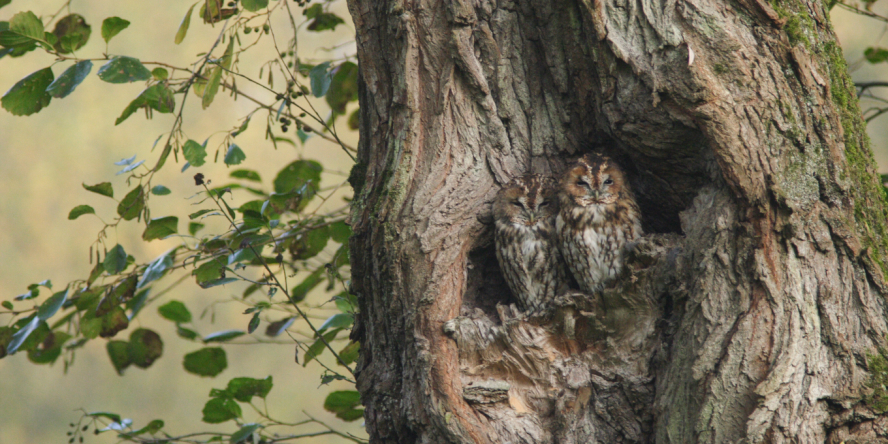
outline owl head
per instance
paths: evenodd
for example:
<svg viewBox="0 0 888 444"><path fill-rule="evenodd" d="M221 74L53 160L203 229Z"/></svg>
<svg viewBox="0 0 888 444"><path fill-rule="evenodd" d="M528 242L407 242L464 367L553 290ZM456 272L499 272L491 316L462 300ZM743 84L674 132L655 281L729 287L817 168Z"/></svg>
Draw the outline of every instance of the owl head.
<svg viewBox="0 0 888 444"><path fill-rule="evenodd" d="M562 177L560 186L562 199L568 204L581 206L614 204L623 194L629 194L629 189L623 172L617 163L608 157L592 153L582 157L568 167Z"/></svg>
<svg viewBox="0 0 888 444"><path fill-rule="evenodd" d="M533 228L541 226L557 213L556 188L556 181L549 176L537 175L533 174L520 177L513 180L507 184L498 192L494 205L494 217L496 222L514 226L521 226Z"/></svg>

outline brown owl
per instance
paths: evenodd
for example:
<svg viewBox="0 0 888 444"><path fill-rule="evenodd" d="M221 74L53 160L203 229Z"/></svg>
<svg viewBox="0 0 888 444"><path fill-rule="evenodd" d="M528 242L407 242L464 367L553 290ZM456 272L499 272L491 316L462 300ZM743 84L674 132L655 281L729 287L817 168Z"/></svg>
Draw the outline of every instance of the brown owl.
<svg viewBox="0 0 888 444"><path fill-rule="evenodd" d="M557 212L557 182L549 176L529 175L512 180L499 191L494 204L496 254L501 269L510 288L524 310L528 313L540 312L546 308L546 304L554 298L566 281L566 271L555 242L554 231L554 217Z"/></svg>
<svg viewBox="0 0 888 444"><path fill-rule="evenodd" d="M562 177L558 196L560 207L555 223L558 246L570 271L582 290L587 293L592 293L600 290L618 276L622 269L625 246L642 235L639 210L622 170L612 159L595 154L587 154L568 167Z"/></svg>

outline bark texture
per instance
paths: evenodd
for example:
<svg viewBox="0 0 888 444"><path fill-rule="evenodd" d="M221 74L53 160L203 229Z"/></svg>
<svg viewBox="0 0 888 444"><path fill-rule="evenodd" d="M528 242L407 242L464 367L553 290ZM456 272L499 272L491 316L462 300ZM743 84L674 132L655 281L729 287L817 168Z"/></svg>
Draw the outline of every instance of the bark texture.
<svg viewBox="0 0 888 444"><path fill-rule="evenodd" d="M853 91L823 3L818 0L471 0L436 1L348 0L356 29L360 65L361 137L358 162L350 178L356 190L352 218L352 284L361 309L353 335L362 345L357 374L369 434L376 443L767 442L865 442L888 438L885 422L867 403L868 355L886 343L885 265L886 213ZM591 150L619 159L636 193L648 235L639 243L619 284L597 295L565 294L549 316L530 318L517 315L493 254L490 205L500 185L523 173L559 173L567 160Z"/></svg>

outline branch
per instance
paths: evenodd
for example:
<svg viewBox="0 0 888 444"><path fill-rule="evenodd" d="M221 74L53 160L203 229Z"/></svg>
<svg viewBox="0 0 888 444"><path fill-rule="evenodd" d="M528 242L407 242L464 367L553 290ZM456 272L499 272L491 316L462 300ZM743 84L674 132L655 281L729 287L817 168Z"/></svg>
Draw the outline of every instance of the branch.
<svg viewBox="0 0 888 444"><path fill-rule="evenodd" d="M851 6L841 1L835 4L846 10L878 20L888 23L888 17L882 16L871 11L867 10L863 10L855 6Z"/></svg>
<svg viewBox="0 0 888 444"><path fill-rule="evenodd" d="M323 336L310 321L306 313L299 307L297 303L290 294L289 290L283 285L279 281L276 274L271 270L264 258L255 248L252 243L248 243L247 245L274 281L275 285L280 289L288 299L296 310L299 316L303 318L310 328L337 360L342 365L354 376L354 372L344 361ZM221 212L240 235L243 235L240 229L233 221L219 202L222 197L217 198L213 196L206 183L202 183L204 189L217 205Z"/></svg>
<svg viewBox="0 0 888 444"><path fill-rule="evenodd" d="M858 94L859 95L865 91L870 88L883 87L888 87L888 81L872 81L870 82L855 82L855 87L859 89Z"/></svg>

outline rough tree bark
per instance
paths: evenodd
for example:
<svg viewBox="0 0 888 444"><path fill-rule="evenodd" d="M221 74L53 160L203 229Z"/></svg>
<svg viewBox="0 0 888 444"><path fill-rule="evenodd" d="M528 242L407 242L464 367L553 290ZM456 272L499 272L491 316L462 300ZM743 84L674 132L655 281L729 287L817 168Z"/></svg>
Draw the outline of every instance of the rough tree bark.
<svg viewBox="0 0 888 444"><path fill-rule="evenodd" d="M885 278L886 212L855 95L822 0L400 0L348 0L356 28L360 71L361 135L359 161L350 178L355 188L352 241L353 289L361 304L353 338L362 342L357 377L370 437L376 443L687 442L865 442L888 438L888 424L868 403L869 354L884 346L888 331ZM558 173L567 160L590 150L620 159L637 194L648 235L637 245L625 277L599 295L569 294L559 298L556 313L538 318L517 317L492 251L491 202L499 185L524 172Z"/></svg>

